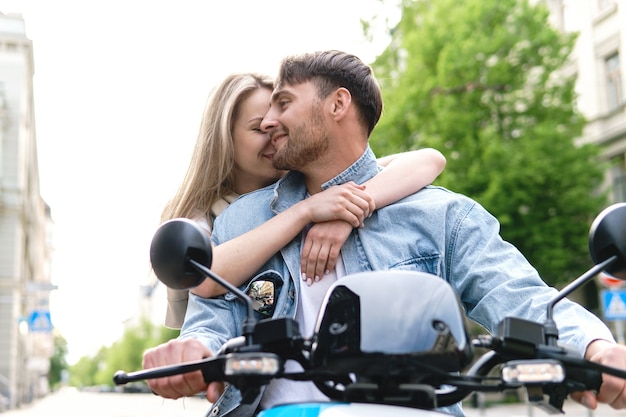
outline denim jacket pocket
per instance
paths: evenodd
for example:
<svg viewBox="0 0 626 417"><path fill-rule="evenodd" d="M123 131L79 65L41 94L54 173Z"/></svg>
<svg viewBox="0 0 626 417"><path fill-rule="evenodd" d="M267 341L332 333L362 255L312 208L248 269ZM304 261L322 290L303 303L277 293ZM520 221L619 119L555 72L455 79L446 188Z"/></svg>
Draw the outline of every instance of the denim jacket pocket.
<svg viewBox="0 0 626 417"><path fill-rule="evenodd" d="M438 254L431 254L407 259L390 266L388 270L399 270L418 271L432 274L437 276L441 276L441 256Z"/></svg>
<svg viewBox="0 0 626 417"><path fill-rule="evenodd" d="M214 404L213 403L204 417L215 417L222 416L232 411L240 404L241 400L241 394L239 390L233 386L227 383L226 389Z"/></svg>

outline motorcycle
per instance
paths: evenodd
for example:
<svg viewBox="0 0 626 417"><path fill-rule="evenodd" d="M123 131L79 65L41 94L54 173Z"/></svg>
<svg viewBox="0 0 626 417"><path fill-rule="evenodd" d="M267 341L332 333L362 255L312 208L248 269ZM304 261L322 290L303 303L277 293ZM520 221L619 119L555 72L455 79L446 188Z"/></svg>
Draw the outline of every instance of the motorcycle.
<svg viewBox="0 0 626 417"><path fill-rule="evenodd" d="M169 287L180 289L196 287L208 277L230 290L247 307L247 317L242 326L242 335L228 341L216 355L202 360L127 373L119 370L113 378L116 385L200 370L206 382L225 381L241 390L243 403L250 403L265 385L277 378L314 382L320 391L331 399L329 403L289 404L261 411L259 417L297 416L361 416L388 415L422 417L443 415L435 409L458 403L473 393L525 389L528 401L549 414L562 414L564 401L571 392L600 389L603 373L626 379L626 371L591 362L558 343L558 331L553 316L554 305L602 272L626 280L626 203L617 203L603 210L592 223L589 235L589 247L594 266L559 292L546 307L546 318L543 324L509 316L501 322L496 333L470 339L462 307L452 287L442 279L426 273L402 271L373 271L344 276L330 287L323 301L312 338L301 335L294 318L272 317L277 283L269 279L252 282L245 293L211 271L212 253L209 238L195 222L185 219L173 219L160 226L151 242L150 255L153 269L160 280ZM285 362L289 360L297 361L302 367L302 372L285 372ZM480 348L486 352L474 360L474 353Z"/></svg>

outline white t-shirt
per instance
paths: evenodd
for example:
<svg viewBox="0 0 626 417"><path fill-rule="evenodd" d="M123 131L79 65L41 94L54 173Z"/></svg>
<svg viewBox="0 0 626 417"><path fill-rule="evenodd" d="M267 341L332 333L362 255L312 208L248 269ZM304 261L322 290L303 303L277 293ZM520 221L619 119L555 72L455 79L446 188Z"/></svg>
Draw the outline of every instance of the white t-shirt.
<svg viewBox="0 0 626 417"><path fill-rule="evenodd" d="M345 276L345 268L340 255L335 269L310 286L303 281L301 282L296 313L296 318L301 334L309 337L313 335L315 324L317 320L321 304L328 289L339 278ZM286 379L275 379L268 385L261 401L262 408L267 409L279 404L307 402L325 402L330 400L316 388L313 382L305 381L293 381ZM301 371L302 367L296 361L288 361L285 366L285 372L294 372Z"/></svg>

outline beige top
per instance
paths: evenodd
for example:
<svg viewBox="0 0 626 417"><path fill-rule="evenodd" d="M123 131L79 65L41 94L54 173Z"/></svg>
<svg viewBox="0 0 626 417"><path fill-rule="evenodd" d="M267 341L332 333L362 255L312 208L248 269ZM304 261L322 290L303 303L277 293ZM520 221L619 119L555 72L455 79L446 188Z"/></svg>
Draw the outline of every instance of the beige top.
<svg viewBox="0 0 626 417"><path fill-rule="evenodd" d="M184 321L188 299L188 290L178 290L167 288L167 307L164 325L169 328L180 329ZM201 224L207 231L210 235L212 227L212 220L224 211L232 201L234 201L239 195L232 193L219 200L211 207L210 214L203 214L193 219Z"/></svg>

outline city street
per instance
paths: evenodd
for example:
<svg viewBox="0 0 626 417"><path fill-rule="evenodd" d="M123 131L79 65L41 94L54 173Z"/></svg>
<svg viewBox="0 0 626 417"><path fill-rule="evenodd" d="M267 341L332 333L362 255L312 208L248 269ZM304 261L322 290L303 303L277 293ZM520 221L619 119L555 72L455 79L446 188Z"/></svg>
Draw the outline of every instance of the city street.
<svg viewBox="0 0 626 417"><path fill-rule="evenodd" d="M17 410L0 413L1 417L36 417L61 415L67 417L204 417L208 408L208 402L201 397L186 398L182 400L165 400L151 394L137 394L81 392L71 388L67 388L41 399L30 405ZM524 404L491 406L484 410L480 410L465 406L466 417L546 417L550 415L536 408L530 408ZM626 410L616 411L605 405L592 412L575 403L567 402L565 408L565 417L626 417Z"/></svg>
<svg viewBox="0 0 626 417"><path fill-rule="evenodd" d="M514 404L512 405L502 405L490 406L485 411L464 406L466 417L548 417L551 415L536 407L532 407L526 404ZM592 411L585 408L580 404L569 401L564 404L564 413L563 417L626 417L626 410L615 410L606 405L600 405L597 410Z"/></svg>
<svg viewBox="0 0 626 417"><path fill-rule="evenodd" d="M197 397L174 400L165 400L152 394L81 392L72 388L66 388L36 401L32 404L16 410L11 410L0 414L3 417L40 417L45 416L88 417L204 417L210 404L203 397Z"/></svg>

